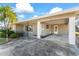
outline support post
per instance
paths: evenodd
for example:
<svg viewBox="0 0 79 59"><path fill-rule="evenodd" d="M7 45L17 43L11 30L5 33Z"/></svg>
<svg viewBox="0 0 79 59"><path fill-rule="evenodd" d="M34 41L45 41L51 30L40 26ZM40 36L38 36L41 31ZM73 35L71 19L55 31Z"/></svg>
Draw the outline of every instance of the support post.
<svg viewBox="0 0 79 59"><path fill-rule="evenodd" d="M69 17L69 44L75 45L76 44L76 40L75 29L75 17Z"/></svg>
<svg viewBox="0 0 79 59"><path fill-rule="evenodd" d="M40 39L41 37L41 25L39 21L37 23L37 38Z"/></svg>

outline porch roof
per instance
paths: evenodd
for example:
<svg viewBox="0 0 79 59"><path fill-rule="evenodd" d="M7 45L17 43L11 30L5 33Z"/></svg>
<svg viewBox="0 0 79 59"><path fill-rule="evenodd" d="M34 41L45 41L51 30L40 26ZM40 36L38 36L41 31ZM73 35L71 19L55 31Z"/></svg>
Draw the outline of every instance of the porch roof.
<svg viewBox="0 0 79 59"><path fill-rule="evenodd" d="M50 14L42 16L36 17L29 19L28 19L24 21L13 23L14 24L20 24L31 21L39 21L41 19L53 16L53 17L56 16L66 14L72 13L77 14L79 14L79 7L75 8L74 8L62 11L57 12Z"/></svg>

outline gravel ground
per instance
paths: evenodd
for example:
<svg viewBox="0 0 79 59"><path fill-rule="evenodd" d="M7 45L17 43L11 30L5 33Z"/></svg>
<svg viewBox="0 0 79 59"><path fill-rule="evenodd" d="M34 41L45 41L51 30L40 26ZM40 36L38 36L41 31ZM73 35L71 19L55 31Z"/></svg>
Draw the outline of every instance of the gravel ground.
<svg viewBox="0 0 79 59"><path fill-rule="evenodd" d="M2 46L0 46L1 47L0 50L0 56L78 56L79 54L79 50L76 46L68 45L62 45L52 42L54 41L45 40L41 40L35 39L33 40L19 40L12 42L9 43Z"/></svg>

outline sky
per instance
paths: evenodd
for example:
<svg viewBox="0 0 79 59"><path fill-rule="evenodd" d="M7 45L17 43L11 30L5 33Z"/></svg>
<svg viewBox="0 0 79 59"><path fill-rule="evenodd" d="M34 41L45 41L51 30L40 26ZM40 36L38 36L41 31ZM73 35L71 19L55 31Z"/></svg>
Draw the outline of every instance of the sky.
<svg viewBox="0 0 79 59"><path fill-rule="evenodd" d="M25 3L19 2L21 3L0 3L0 6L4 6L8 5L12 7L13 11L16 12L18 21L22 21L27 20L32 18L37 17L48 14L50 14L61 11L68 9L74 8L75 7L79 7L79 3Z"/></svg>

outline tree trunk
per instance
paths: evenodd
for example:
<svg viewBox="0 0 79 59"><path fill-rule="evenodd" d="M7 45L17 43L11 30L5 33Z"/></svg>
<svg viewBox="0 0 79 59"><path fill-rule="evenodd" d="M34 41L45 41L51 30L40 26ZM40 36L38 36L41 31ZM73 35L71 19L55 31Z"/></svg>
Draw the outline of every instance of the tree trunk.
<svg viewBox="0 0 79 59"><path fill-rule="evenodd" d="M7 22L7 18L5 18L4 23L5 23L5 27L6 33L5 32L6 36L6 40L8 43L8 27Z"/></svg>

